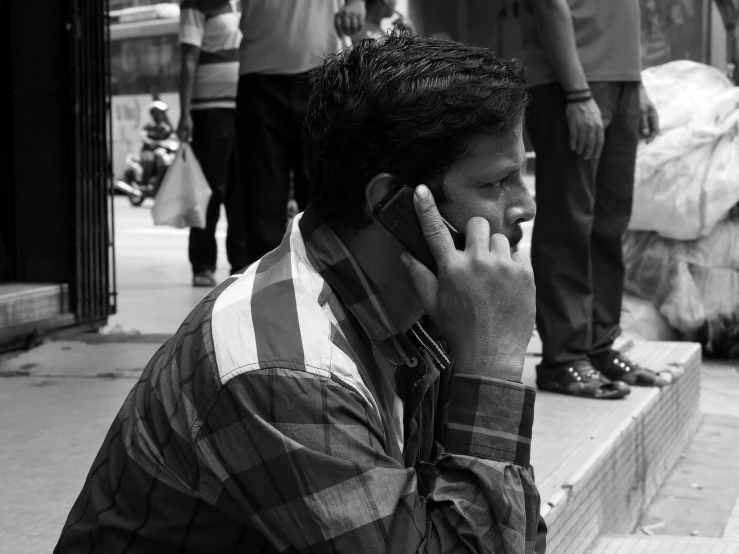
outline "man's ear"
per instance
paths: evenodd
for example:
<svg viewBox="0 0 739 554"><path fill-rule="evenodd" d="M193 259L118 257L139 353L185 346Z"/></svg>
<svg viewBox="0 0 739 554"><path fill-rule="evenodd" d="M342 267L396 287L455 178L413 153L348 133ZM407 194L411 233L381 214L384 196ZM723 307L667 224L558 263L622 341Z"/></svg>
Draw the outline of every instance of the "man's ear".
<svg viewBox="0 0 739 554"><path fill-rule="evenodd" d="M371 219L374 207L390 192L393 187L394 178L391 174L385 173L381 173L372 178L367 185L365 190L366 200L364 214L366 218Z"/></svg>

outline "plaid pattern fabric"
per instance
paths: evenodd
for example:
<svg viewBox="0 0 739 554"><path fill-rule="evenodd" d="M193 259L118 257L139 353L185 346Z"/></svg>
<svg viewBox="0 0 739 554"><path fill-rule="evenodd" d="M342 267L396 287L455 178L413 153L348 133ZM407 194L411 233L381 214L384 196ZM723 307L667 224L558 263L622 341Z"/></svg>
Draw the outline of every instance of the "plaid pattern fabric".
<svg viewBox="0 0 739 554"><path fill-rule="evenodd" d="M539 516L540 502L529 461L534 392L521 384L452 374L453 363L430 327L417 324L406 334L398 333L353 257L328 227L317 225L309 210L294 220L281 246L239 275L225 282L197 306L173 337L154 356L126 400L110 430L66 522L55 553L100 552L326 552L460 552L543 553L545 548L545 527Z"/></svg>

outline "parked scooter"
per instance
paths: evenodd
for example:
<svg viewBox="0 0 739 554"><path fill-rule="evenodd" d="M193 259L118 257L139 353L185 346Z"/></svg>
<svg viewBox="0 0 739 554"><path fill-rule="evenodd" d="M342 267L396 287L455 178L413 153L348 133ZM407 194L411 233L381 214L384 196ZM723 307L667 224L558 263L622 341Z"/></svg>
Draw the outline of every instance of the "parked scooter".
<svg viewBox="0 0 739 554"><path fill-rule="evenodd" d="M154 170L145 178L140 156L132 153L127 154L125 161L126 167L123 177L115 182L115 188L126 194L132 206L140 206L146 198L155 198L167 169L173 162L180 145L179 141L175 139L167 139L163 141L158 141L158 145L153 149L154 159Z"/></svg>
<svg viewBox="0 0 739 554"><path fill-rule="evenodd" d="M143 148L140 155L128 154L125 161L126 169L122 179L116 180L115 185L116 189L125 193L133 206L140 206L146 198L155 198L167 169L173 162L180 144L173 133L173 129L167 115L168 105L161 101L156 101L151 104L149 110L153 120L143 128L142 135Z"/></svg>

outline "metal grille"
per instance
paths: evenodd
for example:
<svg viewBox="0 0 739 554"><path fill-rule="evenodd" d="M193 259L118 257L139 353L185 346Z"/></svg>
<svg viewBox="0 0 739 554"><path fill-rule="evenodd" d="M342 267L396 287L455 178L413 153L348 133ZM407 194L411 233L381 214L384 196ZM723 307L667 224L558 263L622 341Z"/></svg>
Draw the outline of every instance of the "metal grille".
<svg viewBox="0 0 739 554"><path fill-rule="evenodd" d="M0 155L0 284L13 278L11 260L15 257L14 248L13 233L15 225L15 217L13 189L10 185L14 178L14 158L13 149L3 140ZM0 74L6 79L12 74L10 25L10 7L8 2L0 2L0 48L4 53L0 58ZM0 127L7 136L13 128L12 103L13 99L12 88L4 84L0 89Z"/></svg>
<svg viewBox="0 0 739 554"><path fill-rule="evenodd" d="M112 155L110 93L109 34L109 0L72 0L71 23L72 51L75 146L76 276L72 299L79 322L100 320L115 312L115 274L112 191Z"/></svg>

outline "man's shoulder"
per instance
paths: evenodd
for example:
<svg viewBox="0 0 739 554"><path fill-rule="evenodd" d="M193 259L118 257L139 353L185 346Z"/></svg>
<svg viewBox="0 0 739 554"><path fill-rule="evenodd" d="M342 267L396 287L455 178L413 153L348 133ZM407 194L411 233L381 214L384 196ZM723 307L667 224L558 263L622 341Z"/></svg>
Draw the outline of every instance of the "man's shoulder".
<svg viewBox="0 0 739 554"><path fill-rule="evenodd" d="M333 379L337 377L354 389L364 393L366 389L359 374L357 363L362 363L344 336L342 325L348 315L346 309L336 297L332 288L310 262L298 225L294 224L279 247L248 268L219 293L213 305L210 328L220 385L225 385L235 378L262 370L279 369L306 373L318 378Z"/></svg>
<svg viewBox="0 0 739 554"><path fill-rule="evenodd" d="M324 280L291 253L276 261L276 251L251 266L241 275L233 278L233 282L221 292L213 306L211 328L221 385L239 375L255 370L275 368L296 369L329 378L331 362L331 350L330 331L332 314L325 300L333 293Z"/></svg>
<svg viewBox="0 0 739 554"><path fill-rule="evenodd" d="M372 396L360 372L360 366L374 363L356 352L342 330L348 312L336 297L332 289L310 262L299 229L295 224L278 248L250 266L239 275L232 276L200 302L175 334L153 358L147 369L154 385L174 400L183 394L200 418L218 397L217 392L225 387L234 388L251 381L250 389L266 371L281 378L297 378L327 379L337 382L362 396L367 403L374 406Z"/></svg>

